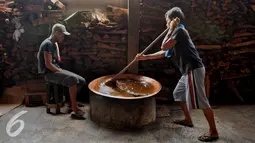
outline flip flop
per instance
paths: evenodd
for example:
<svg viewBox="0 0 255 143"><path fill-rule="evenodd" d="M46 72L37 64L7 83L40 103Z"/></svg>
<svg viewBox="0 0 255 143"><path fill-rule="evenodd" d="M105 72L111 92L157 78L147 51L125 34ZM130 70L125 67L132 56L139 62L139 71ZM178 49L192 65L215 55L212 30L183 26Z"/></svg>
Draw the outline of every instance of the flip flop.
<svg viewBox="0 0 255 143"><path fill-rule="evenodd" d="M217 136L209 136L205 134L201 136L197 139L200 141L205 142L210 142L218 140L220 138Z"/></svg>
<svg viewBox="0 0 255 143"><path fill-rule="evenodd" d="M84 117L84 113L80 111L79 111L75 113L73 113L71 114L71 118L74 119L80 120L84 120L87 118Z"/></svg>
<svg viewBox="0 0 255 143"><path fill-rule="evenodd" d="M186 121L182 120L176 120L174 121L173 122L173 123L185 126L189 127L193 127L194 126L193 123L187 123Z"/></svg>

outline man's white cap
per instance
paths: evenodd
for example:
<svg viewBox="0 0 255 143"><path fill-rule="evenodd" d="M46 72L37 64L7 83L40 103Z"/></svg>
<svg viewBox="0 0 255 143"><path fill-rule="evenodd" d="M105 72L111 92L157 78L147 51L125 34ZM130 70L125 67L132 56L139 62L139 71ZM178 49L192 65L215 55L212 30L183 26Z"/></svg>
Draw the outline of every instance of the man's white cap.
<svg viewBox="0 0 255 143"><path fill-rule="evenodd" d="M58 24L54 24L54 26L52 28L52 33L57 32L55 31L61 32L66 35L71 35L68 31L67 33L66 27L64 25L57 23Z"/></svg>

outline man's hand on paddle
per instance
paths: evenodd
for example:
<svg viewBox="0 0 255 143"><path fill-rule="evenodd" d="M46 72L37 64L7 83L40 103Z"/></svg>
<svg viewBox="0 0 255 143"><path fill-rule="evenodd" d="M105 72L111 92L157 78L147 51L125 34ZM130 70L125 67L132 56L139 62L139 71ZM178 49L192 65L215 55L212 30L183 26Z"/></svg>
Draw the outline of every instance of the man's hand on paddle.
<svg viewBox="0 0 255 143"><path fill-rule="evenodd" d="M165 51L160 51L158 52L157 52L153 54L148 55L144 55L140 54L140 53L136 55L135 59L138 61L143 60L155 59L162 58L164 57ZM171 35L171 33L177 26L178 25L180 24L180 20L177 16L175 19L171 20L167 20L167 24L166 25L169 29L169 31L163 41L163 44Z"/></svg>
<svg viewBox="0 0 255 143"><path fill-rule="evenodd" d="M135 58L136 58L137 61L142 60L147 60L147 57L145 55L137 54Z"/></svg>
<svg viewBox="0 0 255 143"><path fill-rule="evenodd" d="M170 30L174 30L177 26L178 25L180 24L180 20L177 16L175 19L171 20L167 20L167 25L166 23L167 28L170 28Z"/></svg>

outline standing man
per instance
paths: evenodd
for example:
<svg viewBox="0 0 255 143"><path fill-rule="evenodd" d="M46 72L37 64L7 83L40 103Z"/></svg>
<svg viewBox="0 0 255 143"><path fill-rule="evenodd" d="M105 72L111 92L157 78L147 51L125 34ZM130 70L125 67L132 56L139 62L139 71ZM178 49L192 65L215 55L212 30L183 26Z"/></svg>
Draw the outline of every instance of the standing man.
<svg viewBox="0 0 255 143"><path fill-rule="evenodd" d="M59 51L57 44L57 43L61 43L64 39L65 35L70 35L70 34L66 29L64 25L60 24L56 24L52 27L52 31L51 36L46 39L41 43L38 54L37 53L38 63L38 72L44 74L45 80L56 84L60 84L69 88L69 91L71 103L71 107L73 112L72 117L83 119L84 112L77 107L76 99L78 88L78 84L82 85L85 84L85 79L82 77L76 74L66 70L60 68L59 63L60 60Z"/></svg>
<svg viewBox="0 0 255 143"><path fill-rule="evenodd" d="M181 9L177 7L175 7L166 12L165 16L167 24L169 31L165 37L162 43L161 50L155 53L146 55L142 55L138 54L136 58L139 60L148 60L162 58L171 56L171 55L175 57L176 61L175 63L178 67L182 75L173 93L174 99L179 102L186 119L174 121L175 124L183 125L184 126L193 127L193 123L190 114L190 109L202 109L207 120L210 128L208 133L200 136L198 139L201 141L212 141L218 139L218 133L216 127L214 118L214 114L211 108L208 100L205 93L204 81L205 75L205 68L200 57L198 52L195 47L190 37L188 32L185 28L183 24L185 17Z"/></svg>

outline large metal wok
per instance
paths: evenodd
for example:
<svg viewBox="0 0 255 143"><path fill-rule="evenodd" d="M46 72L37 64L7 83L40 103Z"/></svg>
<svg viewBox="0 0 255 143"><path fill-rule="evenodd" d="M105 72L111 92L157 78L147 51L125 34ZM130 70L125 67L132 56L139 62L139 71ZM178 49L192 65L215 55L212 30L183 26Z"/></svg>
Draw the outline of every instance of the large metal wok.
<svg viewBox="0 0 255 143"><path fill-rule="evenodd" d="M156 117L156 105L154 96L161 90L161 86L159 82L151 78L143 76L128 74L123 74L132 64L136 62L136 58L131 62L122 70L118 74L114 75L107 76L101 77L92 81L89 85L90 93L90 114L91 120L99 124L106 125L115 128L134 128L141 127L145 125L149 124L155 121ZM126 79L138 81L143 81L149 83L149 89L147 88L148 93L141 96L134 96L127 94L123 93L122 91L116 92L116 90L126 90L125 84L123 84L114 89L106 85L114 85L115 82L120 85L122 83L117 81L119 79ZM142 55L148 50L162 37L169 31L168 27L164 32L159 35L151 44L140 53ZM139 88L128 88L129 89L141 89ZM101 87L105 87L102 89Z"/></svg>
<svg viewBox="0 0 255 143"><path fill-rule="evenodd" d="M154 96L161 90L161 86L159 82L151 78L144 76L135 75L129 74L123 74L118 76L117 80L120 79L131 79L144 81L152 84L152 91L149 95L143 96L121 96L103 93L99 91L100 86L105 86L104 83L110 79L114 77L114 75L104 76L96 79L89 83L90 95L90 116L91 120L100 125L105 125L109 127L122 129L125 128L135 128L144 126L149 124L155 121L156 117L156 105ZM111 87L106 87L107 89Z"/></svg>

